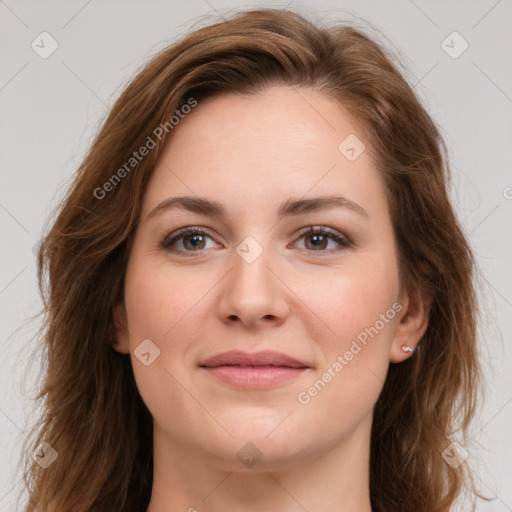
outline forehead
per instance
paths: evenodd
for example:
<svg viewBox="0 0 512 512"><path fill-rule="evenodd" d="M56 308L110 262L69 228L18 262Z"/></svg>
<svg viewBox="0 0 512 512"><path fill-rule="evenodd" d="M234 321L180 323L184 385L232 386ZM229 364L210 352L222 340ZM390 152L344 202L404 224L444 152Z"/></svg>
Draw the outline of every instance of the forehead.
<svg viewBox="0 0 512 512"><path fill-rule="evenodd" d="M316 91L285 86L275 86L250 95L224 94L208 98L202 101L174 127L150 180L143 205L143 216L169 195L193 195L213 197L226 204L238 202L246 210L282 203L285 198L342 193L360 201L367 195L371 201L384 200L383 187L378 174L374 169L367 151L363 151L356 159L346 158L344 141L349 140L358 152L366 145L363 135L340 104Z"/></svg>
<svg viewBox="0 0 512 512"><path fill-rule="evenodd" d="M245 159L252 158L259 162L264 156L261 152L263 143L272 154L279 155L279 160L290 160L292 155L288 151L304 155L329 148L337 151L340 138L356 131L351 119L340 104L318 92L308 89L286 86L273 86L249 95L225 93L202 100L191 114L184 119L173 133L168 146L175 146L184 139L194 138L201 147L213 153L219 147L224 155L229 147L233 150L227 154L236 154L236 149L243 145Z"/></svg>

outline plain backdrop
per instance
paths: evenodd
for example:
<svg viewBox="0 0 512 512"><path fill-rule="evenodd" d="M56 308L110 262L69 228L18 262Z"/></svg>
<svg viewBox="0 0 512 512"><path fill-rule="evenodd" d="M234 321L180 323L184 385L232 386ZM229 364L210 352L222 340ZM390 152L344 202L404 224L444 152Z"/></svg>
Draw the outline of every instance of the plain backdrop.
<svg viewBox="0 0 512 512"><path fill-rule="evenodd" d="M511 367L512 269L511 265L512 161L512 4L511 0L451 1L402 0L388 1L293 0L288 2L232 2L224 0L153 1L37 1L0 0L0 157L1 167L0 212L1 231L0 304L2 315L0 343L0 511L12 511L22 482L18 462L36 390L34 365L28 366L34 334L41 320L26 321L40 309L34 252L44 223L72 178L103 116L136 71L156 52L188 32L194 23L217 20L235 10L261 6L293 9L315 20L355 22L400 56L409 80L441 129L450 150L453 179L450 191L456 210L474 249L481 274L480 292L482 312L480 338L487 379L487 394L473 428L473 442L466 447L482 491L497 498L489 503L479 502L477 511L512 512L512 378ZM44 59L30 46L46 31L58 44L57 50Z"/></svg>

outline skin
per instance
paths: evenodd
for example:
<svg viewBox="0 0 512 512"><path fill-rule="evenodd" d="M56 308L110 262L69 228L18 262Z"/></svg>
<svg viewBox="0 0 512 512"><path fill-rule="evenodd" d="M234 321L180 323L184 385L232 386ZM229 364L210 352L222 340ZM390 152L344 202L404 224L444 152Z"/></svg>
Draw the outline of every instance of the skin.
<svg viewBox="0 0 512 512"><path fill-rule="evenodd" d="M203 511L257 512L262 511L370 512L369 485L369 445L374 406L382 389L390 363L399 363L411 355L401 350L403 344L414 347L426 330L428 313L419 294L410 295L400 288L397 252L383 184L366 151L351 162L337 149L341 141L351 133L365 140L344 110L332 100L313 90L275 86L251 96L226 94L202 101L174 130L149 182L126 273L124 303L116 307L117 337L113 348L130 355L138 389L154 420L154 482L148 512ZM198 366L206 357L235 348L251 352L267 349L278 350L308 363L309 368L293 380L265 390L240 390L220 382ZM332 195L340 194L363 207L367 215L339 207L278 219L276 210L284 200ZM223 218L174 209L146 218L159 203L171 196L199 196L220 202L228 212ZM338 372L333 372L333 363L349 349L354 339L398 303L402 309ZM315 246L314 234L304 235L300 231L312 225L329 227L352 242L347 248L330 239ZM182 238L168 249L159 245L166 236L186 226L203 227L209 236L191 241ZM160 349L160 355L146 367L133 352L147 338ZM248 235L262 247L262 253L250 264L235 251ZM297 398L330 368L335 376L305 405ZM263 457L251 468L241 462L236 453L250 441Z"/></svg>

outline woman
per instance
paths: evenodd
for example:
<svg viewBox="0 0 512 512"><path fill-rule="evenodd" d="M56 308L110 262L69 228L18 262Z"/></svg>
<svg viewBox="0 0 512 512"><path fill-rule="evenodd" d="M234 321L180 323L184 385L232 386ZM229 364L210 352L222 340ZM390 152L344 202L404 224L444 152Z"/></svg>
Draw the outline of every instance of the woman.
<svg viewBox="0 0 512 512"><path fill-rule="evenodd" d="M261 510L448 512L465 489L477 496L463 446L477 405L481 374L476 341L472 254L446 195L447 168L444 147L437 128L384 50L361 32L347 26L320 29L296 13L268 9L245 12L196 31L160 53L136 77L118 99L97 136L39 252L39 279L46 315L44 338L49 366L38 399L46 399L44 414L28 449L26 482L31 492L26 511L176 511Z"/></svg>

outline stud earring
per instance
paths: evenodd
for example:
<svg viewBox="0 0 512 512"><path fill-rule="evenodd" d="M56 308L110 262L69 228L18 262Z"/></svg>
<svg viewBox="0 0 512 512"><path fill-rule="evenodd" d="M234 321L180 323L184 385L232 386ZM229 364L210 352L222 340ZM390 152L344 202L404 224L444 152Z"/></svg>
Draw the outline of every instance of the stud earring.
<svg viewBox="0 0 512 512"><path fill-rule="evenodd" d="M407 352L413 352L414 350L414 349L408 346L404 345L402 345L402 351Z"/></svg>

